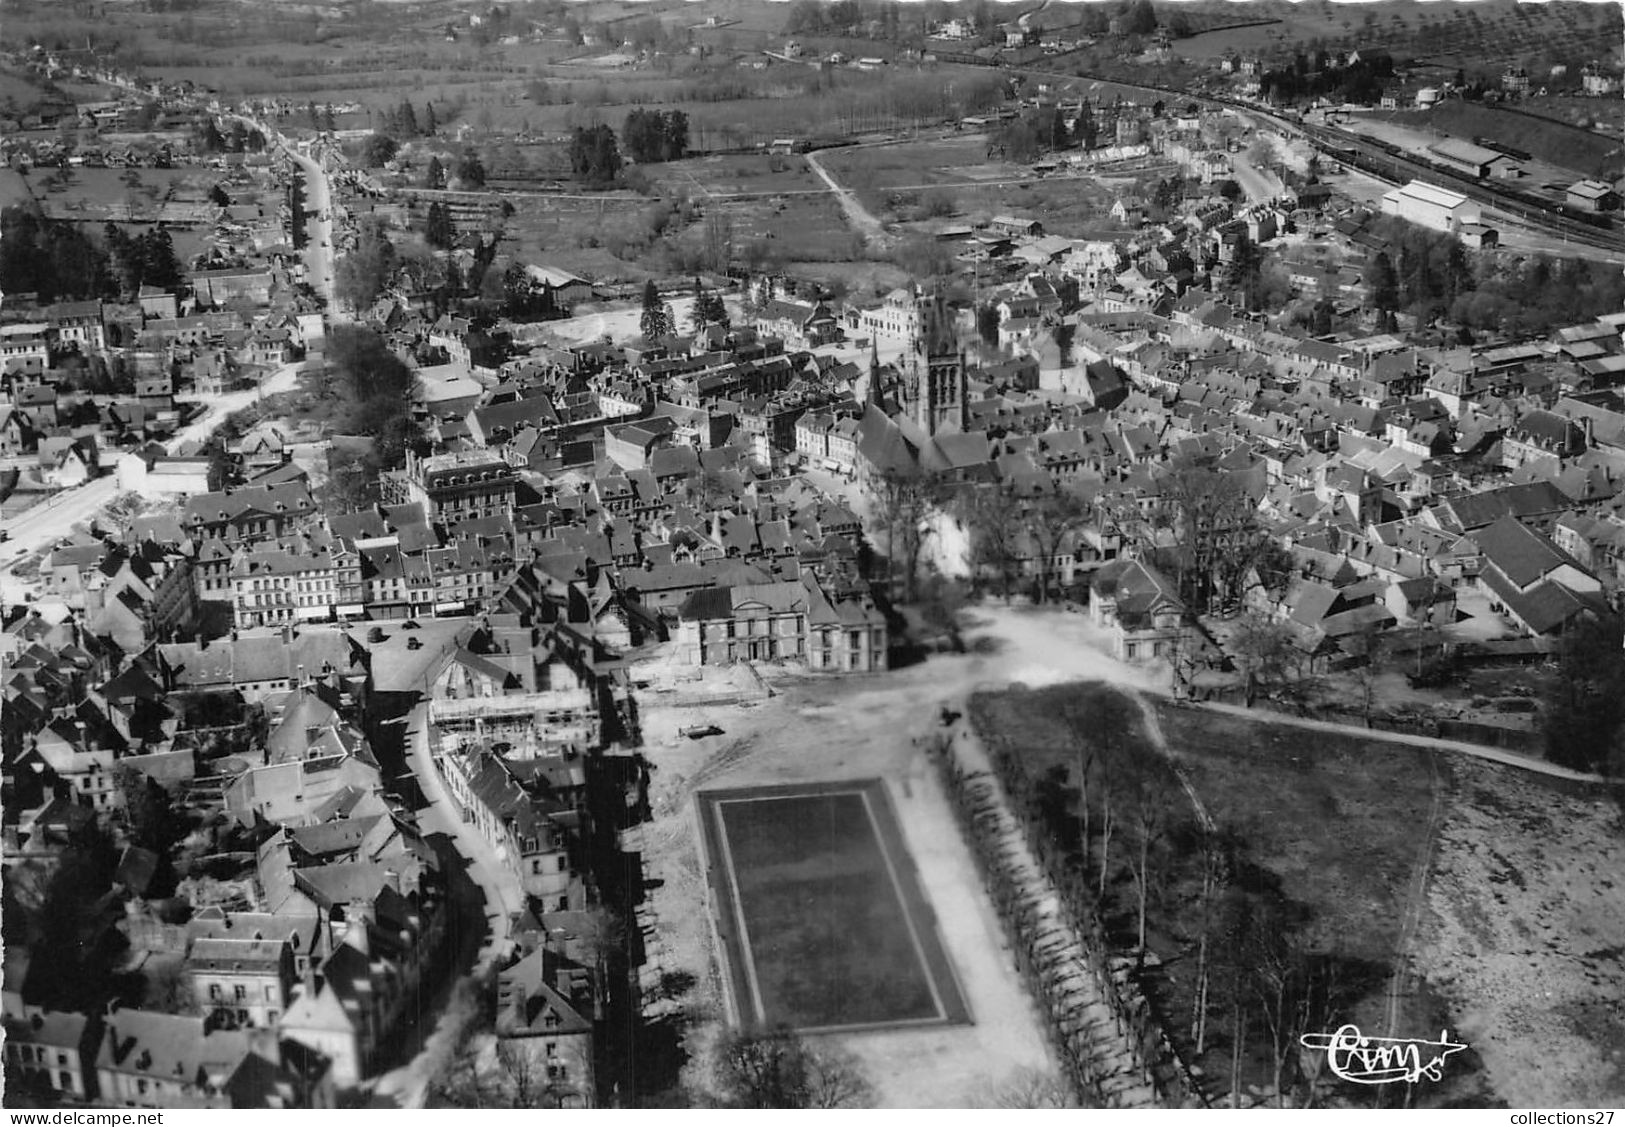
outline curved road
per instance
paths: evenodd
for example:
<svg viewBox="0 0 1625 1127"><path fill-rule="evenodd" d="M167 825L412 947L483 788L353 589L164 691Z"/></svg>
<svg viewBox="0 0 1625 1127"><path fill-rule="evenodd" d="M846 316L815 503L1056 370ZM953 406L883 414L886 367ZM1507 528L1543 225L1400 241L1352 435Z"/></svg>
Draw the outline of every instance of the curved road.
<svg viewBox="0 0 1625 1127"><path fill-rule="evenodd" d="M11 569L25 556L48 549L77 523L86 522L104 510L119 494L116 472L109 472L78 487L61 492L17 515L0 521L0 526L9 534L6 543L0 546L0 598L9 603L20 602L32 585L17 579ZM254 403L260 396L290 390L296 385L300 365L296 363L277 368L258 388L211 397L204 412L163 444L170 454L209 438L227 416Z"/></svg>
<svg viewBox="0 0 1625 1127"><path fill-rule="evenodd" d="M459 806L449 794L434 760L428 729L428 707L420 703L407 720L408 764L428 804L416 813L424 835L443 834L453 842L459 855L468 862L468 876L482 895L486 936L468 968L458 968L458 981L478 981L509 949L512 921L524 905L524 895L489 842L472 825L463 821ZM440 991L424 1016L433 1025L417 1054L406 1063L377 1077L367 1085L372 1107L423 1108L427 1102L429 1086L457 1053L466 1026L477 1017L465 1007L449 1004L457 994L455 980ZM479 927L479 920L470 919L467 926Z"/></svg>

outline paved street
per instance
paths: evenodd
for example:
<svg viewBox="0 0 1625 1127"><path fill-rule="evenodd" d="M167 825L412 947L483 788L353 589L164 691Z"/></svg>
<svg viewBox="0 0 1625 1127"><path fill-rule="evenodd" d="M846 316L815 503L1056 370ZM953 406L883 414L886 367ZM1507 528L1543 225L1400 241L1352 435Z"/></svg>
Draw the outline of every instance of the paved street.
<svg viewBox="0 0 1625 1127"><path fill-rule="evenodd" d="M1262 203L1275 199L1283 193L1285 187L1274 174L1260 169L1248 160L1244 153L1232 154L1232 170L1234 178L1245 194L1249 202Z"/></svg>
<svg viewBox="0 0 1625 1127"><path fill-rule="evenodd" d="M287 151L305 172L306 229L307 239L304 255L308 281L317 294L325 299L329 318L336 321L340 315L333 285L335 264L332 243L333 230L331 209L332 203L329 180L317 161L290 147Z"/></svg>
<svg viewBox="0 0 1625 1127"><path fill-rule="evenodd" d="M416 1108L425 1106L430 1081L439 1074L456 1050L464 1024L474 1016L460 1000L457 984L470 979L478 982L487 968L508 951L512 919L523 907L523 893L487 840L471 825L462 820L458 806L447 791L432 758L426 706L419 706L407 720L406 748L409 765L428 804L418 812L419 825L426 838L444 835L467 866L466 874L480 894L479 905L467 901L459 907L468 915L459 926L482 931L485 937L467 965L457 967L454 977L437 995L421 1021L431 1025L417 1054L404 1064L380 1076L372 1086L370 1105Z"/></svg>

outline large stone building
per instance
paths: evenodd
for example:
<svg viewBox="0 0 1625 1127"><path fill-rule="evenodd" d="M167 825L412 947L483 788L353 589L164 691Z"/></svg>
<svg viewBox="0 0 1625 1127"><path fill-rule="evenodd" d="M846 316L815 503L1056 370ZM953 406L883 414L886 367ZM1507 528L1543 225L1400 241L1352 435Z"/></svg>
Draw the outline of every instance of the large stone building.
<svg viewBox="0 0 1625 1127"><path fill-rule="evenodd" d="M885 618L867 597L831 598L810 575L799 581L749 584L704 589L691 594L680 609L676 640L679 654L692 665L722 665L745 661L793 661L819 672L872 672L886 669L888 640Z"/></svg>
<svg viewBox="0 0 1625 1127"><path fill-rule="evenodd" d="M421 504L430 520L450 525L465 520L509 516L514 506L516 476L512 467L492 450L477 449L422 457L408 450L406 469L402 473L385 476L381 482L387 504Z"/></svg>

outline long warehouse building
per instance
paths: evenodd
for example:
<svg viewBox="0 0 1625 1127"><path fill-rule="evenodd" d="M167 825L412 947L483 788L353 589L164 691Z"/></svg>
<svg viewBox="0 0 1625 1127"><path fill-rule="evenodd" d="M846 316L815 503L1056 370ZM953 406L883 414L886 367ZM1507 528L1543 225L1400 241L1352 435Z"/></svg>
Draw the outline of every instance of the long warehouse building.
<svg viewBox="0 0 1625 1127"><path fill-rule="evenodd" d="M1403 186L1392 190L1383 195L1382 209L1384 214L1398 217L1436 231L1459 234L1464 226L1481 224L1481 208L1465 195L1415 180Z"/></svg>

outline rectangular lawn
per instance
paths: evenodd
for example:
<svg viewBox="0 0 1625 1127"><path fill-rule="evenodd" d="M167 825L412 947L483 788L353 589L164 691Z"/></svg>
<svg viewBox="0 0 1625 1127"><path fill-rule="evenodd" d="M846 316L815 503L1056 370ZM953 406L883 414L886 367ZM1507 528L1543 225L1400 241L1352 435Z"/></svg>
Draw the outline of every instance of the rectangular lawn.
<svg viewBox="0 0 1625 1127"><path fill-rule="evenodd" d="M701 810L716 894L717 921L742 1022L810 1031L966 1021L968 1017L881 782L871 781L815 787L772 787L701 795Z"/></svg>

